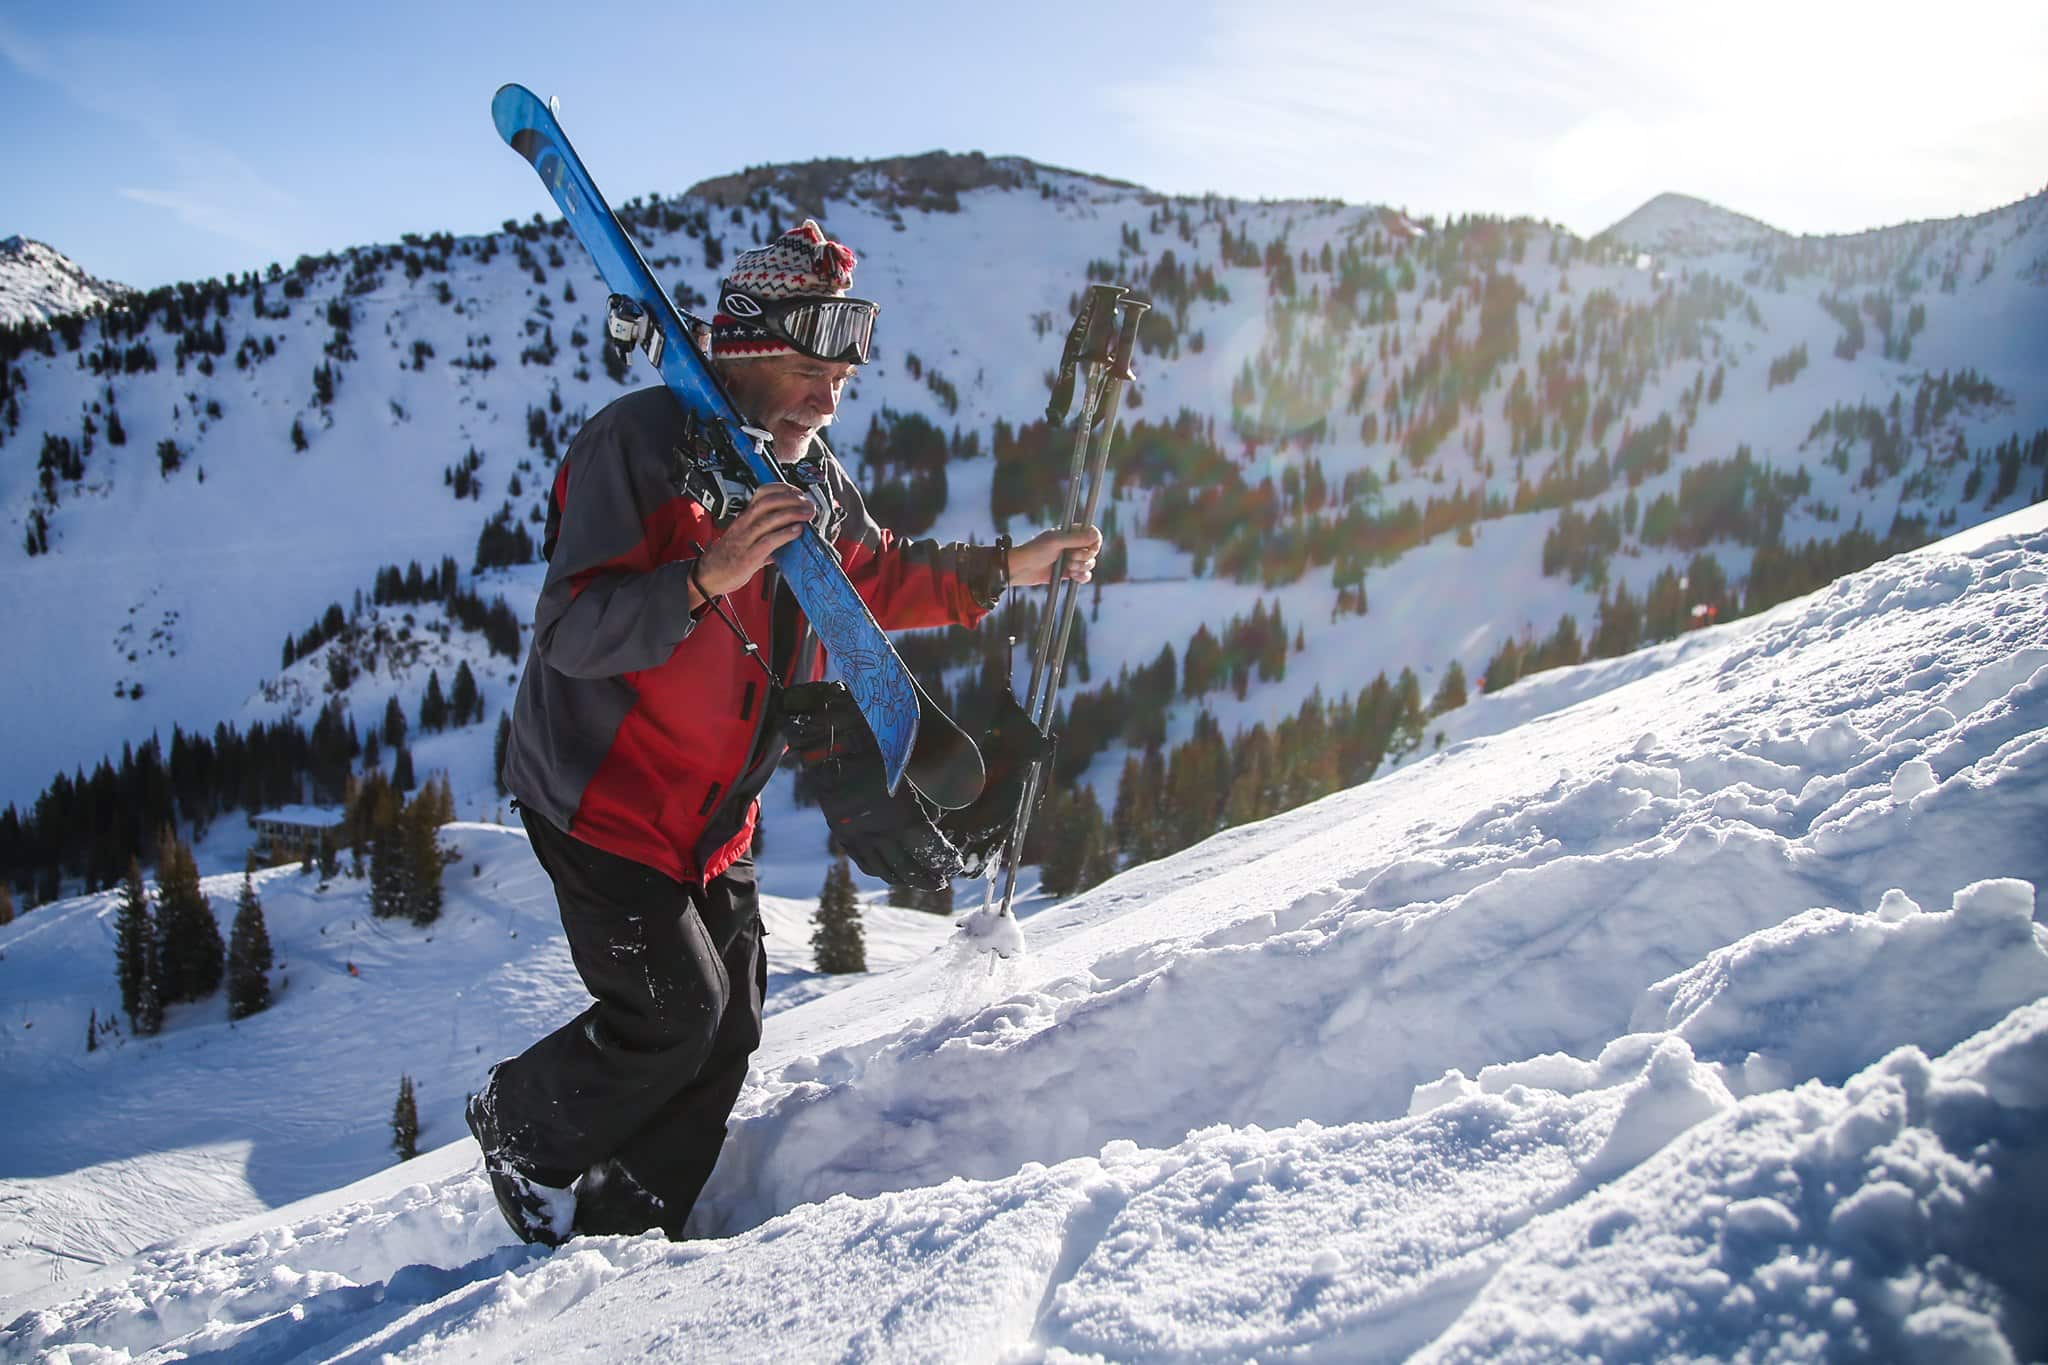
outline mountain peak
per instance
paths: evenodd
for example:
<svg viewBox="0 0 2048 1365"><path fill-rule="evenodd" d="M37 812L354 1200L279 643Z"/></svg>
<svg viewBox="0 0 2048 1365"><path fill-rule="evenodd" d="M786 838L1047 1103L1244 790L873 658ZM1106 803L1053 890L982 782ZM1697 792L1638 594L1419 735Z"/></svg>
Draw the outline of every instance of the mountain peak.
<svg viewBox="0 0 2048 1365"><path fill-rule="evenodd" d="M101 306L132 292L129 287L92 276L64 254L43 243L17 234L0 241L0 324L11 325L46 322L53 317Z"/></svg>
<svg viewBox="0 0 2048 1365"><path fill-rule="evenodd" d="M1782 231L1759 220L1685 194L1667 192L1658 195L1596 236L1601 240L1638 247L1646 250L1686 253L1726 250L1758 239L1784 236Z"/></svg>
<svg viewBox="0 0 2048 1365"><path fill-rule="evenodd" d="M780 193L800 211L822 217L826 200L859 197L877 200L889 208L955 211L960 193L983 188L1019 188L1048 175L1075 178L1114 188L1139 188L1124 182L1043 165L1019 156L989 156L979 152L955 153L936 150L869 160L823 158L805 162L764 165L701 181L689 189L689 195L723 204L740 203L764 188Z"/></svg>

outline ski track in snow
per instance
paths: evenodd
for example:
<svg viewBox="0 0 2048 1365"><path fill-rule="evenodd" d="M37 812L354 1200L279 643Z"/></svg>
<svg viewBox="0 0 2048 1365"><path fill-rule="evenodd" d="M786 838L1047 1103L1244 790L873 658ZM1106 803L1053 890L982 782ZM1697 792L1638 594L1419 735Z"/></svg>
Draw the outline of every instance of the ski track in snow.
<svg viewBox="0 0 2048 1365"><path fill-rule="evenodd" d="M1540 676L1468 708L1449 748L1372 783L1133 871L1027 921L1030 952L992 969L970 952L907 952L904 965L778 1014L696 1222L706 1240L581 1239L554 1253L509 1246L466 1141L327 1196L153 1247L71 1285L16 1289L0 1346L7 1359L449 1359L658 1356L730 1359L1046 1360L1727 1358L2018 1360L2048 1353L2048 1253L2032 1233L2048 1213L2048 942L2035 897L2048 865L2048 513L2035 509L1651 656ZM7 929L9 985L34 966L36 933L97 912L79 904ZM573 995L561 961L522 956L516 988ZM139 1094L147 1079L131 1065L103 1085ZM22 1075L35 1055L15 1044L0 1060Z"/></svg>

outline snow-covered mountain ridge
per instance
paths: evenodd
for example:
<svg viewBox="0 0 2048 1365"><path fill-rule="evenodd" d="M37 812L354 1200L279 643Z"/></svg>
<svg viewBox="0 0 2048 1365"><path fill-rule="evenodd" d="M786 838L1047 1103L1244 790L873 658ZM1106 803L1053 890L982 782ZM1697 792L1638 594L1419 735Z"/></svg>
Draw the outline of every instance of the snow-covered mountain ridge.
<svg viewBox="0 0 2048 1365"><path fill-rule="evenodd" d="M1766 223L1688 195L1667 193L1656 196L1594 238L1642 250L1680 255L1700 255L1733 250L1788 235Z"/></svg>
<svg viewBox="0 0 2048 1365"><path fill-rule="evenodd" d="M375 1141L399 1069L469 1066L576 995L558 940L543 941L545 888L513 832L454 830L479 867L434 943L408 928L374 942L361 978L340 972L346 887L326 898L289 870L266 874L294 977L272 1010L234 1029L193 1005L161 1039L79 1054L88 1002L73 964L108 933L108 896L45 907L0 930L0 982L26 1015L0 1033L0 1072L25 1103L5 1138L10 1238L18 1279L0 1315L5 1357L475 1360L546 1352L763 1359L1730 1358L2037 1359L2047 1347L2039 1169L2048 1108L2048 933L2037 920L2048 795L2048 509L2034 508L1866 570L1770 612L1616 660L1545 672L1447 715L1447 746L1392 775L1136 869L1026 920L1029 952L1000 965L953 945L773 1016L693 1242L582 1238L553 1253L509 1246L466 1138L348 1187L261 1213L248 1188ZM94 1267L135 1188L183 1181L185 1216L234 1218ZM209 1094L220 1107L263 1096L260 1136L193 1142ZM422 1091L430 1141L457 1133L456 1094ZM176 1141L151 1138L161 1110L187 1124ZM335 1010L352 1010L345 1057L333 1048Z"/></svg>
<svg viewBox="0 0 2048 1365"><path fill-rule="evenodd" d="M1089 278L1126 279L1157 299L1111 514L1130 578L1105 585L1091 622L1091 688L1276 606L1302 646L1273 666L1228 665L1202 686L1180 678L1159 729L1169 749L1211 715L1226 737L1409 672L1426 702L1454 662L1475 681L1510 643L1534 657L1568 614L1588 647L1619 583L1637 608L1663 583L1645 638L1676 629L1692 605L1734 610L1765 576L1794 591L1826 578L1826 553L1787 580L1802 545L1867 532L1864 556L2029 502L2045 477L2028 442L2048 425L2040 386L2048 296L2035 280L2048 240L2040 198L1973 219L1838 242L1803 240L1665 258L1652 268L1526 220L1412 224L1376 207L1176 198L1005 159L944 158L957 205L932 203L937 180L836 163L815 189L828 226L862 253L861 290L885 301L883 353L854 386L836 442L863 475L946 537L1024 531L1045 517L1035 418L1077 288ZM336 605L350 618L381 568L455 557L468 586L524 615L539 579L535 564L469 574L486 524L532 526L554 460L582 417L620 391L592 340L599 290L572 240L541 216L486 238L428 237L147 295L132 309L60 323L0 365L0 504L14 544L0 552L0 637L36 664L0 683L11 709L40 719L9 738L0 795L25 813L48 783L148 739L287 718L304 726L329 702L368 731L393 699L415 716L431 669L469 661L491 718L508 706L515 667L460 631L430 655L385 650L373 671L335 666L336 642L281 667L280 652ZM706 294L729 255L806 212L778 185L812 183L802 167L745 173L746 199L686 197L627 206L656 271L683 296ZM466 816L493 812L489 724L432 739ZM1085 776L1108 808L1120 768L1151 727L1134 721L1102 739ZM895 458L913 417L947 438L941 503L933 470ZM425 610L392 614L390 632L426 630Z"/></svg>
<svg viewBox="0 0 2048 1365"><path fill-rule="evenodd" d="M767 192L807 214L824 217L832 200L873 199L892 209L913 208L958 212L961 193L984 189L1014 190L1062 181L1090 183L1112 189L1140 190L1130 183L1036 163L1027 158L939 151L867 161L827 157L809 162L763 166L700 181L688 190L684 197L724 207L745 202Z"/></svg>
<svg viewBox="0 0 2048 1365"><path fill-rule="evenodd" d="M0 240L0 327L44 323L61 314L78 313L114 304L133 292L126 286L105 281L90 275L66 256L43 243L16 235Z"/></svg>

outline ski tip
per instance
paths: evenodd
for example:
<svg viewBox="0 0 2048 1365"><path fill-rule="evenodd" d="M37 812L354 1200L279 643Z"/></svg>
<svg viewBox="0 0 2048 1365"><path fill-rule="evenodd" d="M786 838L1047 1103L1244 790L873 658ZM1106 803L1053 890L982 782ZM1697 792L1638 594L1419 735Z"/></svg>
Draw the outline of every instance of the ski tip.
<svg viewBox="0 0 2048 1365"><path fill-rule="evenodd" d="M977 745L930 698L913 678L919 712L912 746L903 769L912 785L928 800L944 809L961 809L978 799L986 783L986 769Z"/></svg>
<svg viewBox="0 0 2048 1365"><path fill-rule="evenodd" d="M543 107L537 96L524 86L514 83L506 83L495 92L491 105L494 124L503 139L510 144L519 131L531 125L530 111Z"/></svg>
<svg viewBox="0 0 2048 1365"><path fill-rule="evenodd" d="M948 754L936 760L913 753L904 774L917 791L935 805L946 810L958 810L970 805L979 797L985 786L985 772L970 743L967 756Z"/></svg>

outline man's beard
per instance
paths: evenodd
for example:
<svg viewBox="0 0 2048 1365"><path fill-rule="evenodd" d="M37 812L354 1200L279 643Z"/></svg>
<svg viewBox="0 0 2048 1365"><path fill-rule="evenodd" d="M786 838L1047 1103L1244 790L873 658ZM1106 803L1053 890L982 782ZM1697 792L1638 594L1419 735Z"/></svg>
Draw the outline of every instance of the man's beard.
<svg viewBox="0 0 2048 1365"><path fill-rule="evenodd" d="M802 458L809 453L813 442L834 419L831 415L823 416L806 412L791 412L768 424L769 430L778 432L775 441L775 457L780 461L793 462ZM806 428L803 437L793 440L780 434L779 429L786 424L794 424Z"/></svg>

